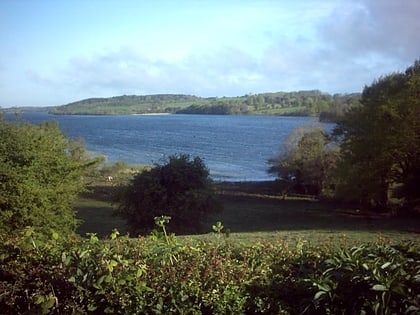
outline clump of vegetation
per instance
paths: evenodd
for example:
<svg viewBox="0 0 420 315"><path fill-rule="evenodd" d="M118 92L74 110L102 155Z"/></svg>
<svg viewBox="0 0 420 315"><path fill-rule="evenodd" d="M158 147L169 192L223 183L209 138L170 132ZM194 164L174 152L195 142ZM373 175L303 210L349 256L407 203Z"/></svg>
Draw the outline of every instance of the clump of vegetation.
<svg viewBox="0 0 420 315"><path fill-rule="evenodd" d="M83 146L76 141L69 141L62 133L56 123L49 122L38 125L34 125L18 121L14 122L8 122L0 118L0 228L7 233L14 232L28 226L47 231L52 228L58 231L74 231L78 223L73 210L73 202L84 188L85 183L84 179L93 171L100 160L89 158Z"/></svg>
<svg viewBox="0 0 420 315"><path fill-rule="evenodd" d="M360 202L366 206L381 209L388 209L393 206L406 211L413 210L420 205L420 191L417 186L420 180L420 61L416 61L413 66L407 68L405 72L391 74L377 80L372 85L365 88L362 94L360 105L349 111L339 123L335 131L338 136L342 138L341 149L342 153L339 168L339 174L338 197Z"/></svg>
<svg viewBox="0 0 420 315"><path fill-rule="evenodd" d="M420 206L420 191L417 186L420 181L420 103L420 61L416 61L413 66L409 67L404 73L395 73L381 78L365 88L358 106L349 107L335 128L333 134L336 143L332 144L331 140L321 129L305 131L299 134L295 132L289 140L290 145L279 157L272 159L269 171L277 174L280 188L285 195L289 191L319 196L334 197L337 201L351 202L364 209L373 209L381 211L404 212L417 212Z"/></svg>
<svg viewBox="0 0 420 315"><path fill-rule="evenodd" d="M0 286L2 290L0 297L0 308L3 314L249 314L340 314L344 313L389 314L416 314L419 310L420 289L418 283L420 264L419 248L412 244L395 246L382 242L337 250L326 245L316 247L309 242L301 239L291 243L281 240L255 242L251 245L232 244L223 235L223 227L220 223L214 224L215 240L203 241L176 237L165 232L169 217L154 218L160 229L148 237L131 239L114 231L107 240L101 241L93 234L88 238L63 237L56 232L40 235L30 228L12 237L0 234Z"/></svg>
<svg viewBox="0 0 420 315"><path fill-rule="evenodd" d="M349 314L417 314L420 310L420 300L419 271L420 263L418 249L412 245L400 246L385 246L381 244L366 245L365 244L348 249L340 250L324 261L323 272L315 277L313 284L318 290L313 299L313 307L317 312L325 314L338 314L344 311Z"/></svg>
<svg viewBox="0 0 420 315"><path fill-rule="evenodd" d="M278 179L277 182L284 198L289 193L295 193L309 195L314 195L318 197L322 197L331 196L331 191L333 183L333 174L338 156L338 147L332 146L325 131L320 128L304 128L302 127L292 132L285 144L281 154L277 157L270 160L271 166L268 171L277 175Z"/></svg>
<svg viewBox="0 0 420 315"><path fill-rule="evenodd" d="M209 177L209 171L202 160L198 157L192 159L188 154L171 155L164 164L157 164L152 168L135 175L128 186L119 193L118 199L119 205L117 214L125 219L133 234L146 233L154 227L154 217L162 215L171 217L170 231L180 233L193 233L201 230L201 222L208 215L217 211L219 206L214 194Z"/></svg>

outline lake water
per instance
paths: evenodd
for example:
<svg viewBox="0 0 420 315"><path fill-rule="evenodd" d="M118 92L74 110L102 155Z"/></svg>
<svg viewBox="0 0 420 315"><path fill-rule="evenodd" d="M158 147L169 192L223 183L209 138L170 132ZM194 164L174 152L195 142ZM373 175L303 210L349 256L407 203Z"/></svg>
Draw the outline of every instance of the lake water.
<svg viewBox="0 0 420 315"><path fill-rule="evenodd" d="M268 167L267 160L279 154L281 145L292 130L301 126L316 123L317 119L306 117L254 116L220 115L133 115L103 116L83 116L69 115L57 116L44 113L24 113L23 118L33 123L38 123L49 120L55 120L66 135L71 138L82 137L88 150L106 156L108 162L123 161L134 164L150 164L161 161L165 156L177 153L185 153L202 158L210 170L211 177L216 180L243 181L274 179L266 171ZM325 128L330 128L332 124L323 124Z"/></svg>

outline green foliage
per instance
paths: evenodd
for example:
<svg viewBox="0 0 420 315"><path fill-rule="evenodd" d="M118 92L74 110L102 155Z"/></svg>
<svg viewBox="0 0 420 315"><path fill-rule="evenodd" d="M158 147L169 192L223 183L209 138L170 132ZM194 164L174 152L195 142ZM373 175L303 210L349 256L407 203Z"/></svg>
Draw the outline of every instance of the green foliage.
<svg viewBox="0 0 420 315"><path fill-rule="evenodd" d="M274 314L414 314L419 311L420 299L420 263L419 248L411 244L392 246L384 243L366 244L352 248L336 250L327 246L316 247L301 239L291 244L281 240L255 242L251 245L232 244L228 240L212 242L180 238L164 233L164 229L168 222L168 217L156 217L159 229L147 238L129 239L115 231L105 240L99 240L93 233L87 238L64 237L53 231L48 234L38 234L32 228L10 237L0 236L0 308L3 314ZM215 232L219 234L223 227L221 223L215 223Z"/></svg>
<svg viewBox="0 0 420 315"><path fill-rule="evenodd" d="M170 231L180 233L188 233L200 231L202 221L207 215L216 211L219 206L214 194L209 177L209 172L203 161L198 157L191 159L189 155L181 154L169 156L165 164L159 164L134 176L129 186L119 196L120 203L117 214L126 219L132 233L136 234L149 231L155 226L154 218L163 215L172 217L168 227Z"/></svg>
<svg viewBox="0 0 420 315"><path fill-rule="evenodd" d="M321 314L337 314L344 310L349 314L417 314L420 310L420 256L416 248L409 244L402 246L392 246L380 244L374 245L363 245L340 251L325 261L325 269L320 276L315 279L313 283L318 291L314 296L314 308Z"/></svg>
<svg viewBox="0 0 420 315"><path fill-rule="evenodd" d="M332 95L315 90L309 91L265 93L235 97L211 97L205 98L187 95L167 94L138 96L134 95L129 96L125 95L107 98L91 98L53 108L49 111L54 114L95 114L99 115L110 114L136 114L159 113L204 114L249 114L280 115L319 116L324 121L335 121L342 116L344 112L358 102L360 94Z"/></svg>
<svg viewBox="0 0 420 315"><path fill-rule="evenodd" d="M412 209L419 205L420 195L417 185L420 180L420 71L420 61L416 61L413 66L409 67L404 73L396 73L383 77L364 89L360 106L350 111L338 125L335 132L342 138L342 161L340 165L341 183L338 187L342 197L348 196L367 205L384 209L390 205L390 198L395 197L405 204L408 209Z"/></svg>
<svg viewBox="0 0 420 315"><path fill-rule="evenodd" d="M332 170L334 169L338 154L337 150L331 147L326 133L321 129L310 129L300 128L291 133L287 141L281 154L276 158L269 161L271 165L268 172L277 174L278 178L278 183L284 196L290 192L317 195L326 195L332 184Z"/></svg>
<svg viewBox="0 0 420 315"><path fill-rule="evenodd" d="M111 114L136 114L159 113L171 112L173 111L172 107L184 107L187 102L187 104L199 100L197 97L188 95L166 94L159 94L155 95L146 95L142 96L130 95L126 95L107 98L91 98L67 104L68 105L58 106L50 110L51 113L56 114L94 114L98 115Z"/></svg>
<svg viewBox="0 0 420 315"><path fill-rule="evenodd" d="M97 160L87 158L84 148L79 143L70 141L63 135L57 124L50 122L38 125L19 122L7 122L0 119L0 136L2 140L0 144L0 225L3 231L7 233L29 226L47 230L51 228L62 231L73 231L77 224L72 206L75 199L84 186L83 176L88 175L88 171L96 165Z"/></svg>
<svg viewBox="0 0 420 315"><path fill-rule="evenodd" d="M242 114L246 114L250 112L248 106L241 104L237 102L227 102L222 100L217 102L216 104L198 105L194 104L186 108L177 110L176 113L179 114L203 114L219 115Z"/></svg>

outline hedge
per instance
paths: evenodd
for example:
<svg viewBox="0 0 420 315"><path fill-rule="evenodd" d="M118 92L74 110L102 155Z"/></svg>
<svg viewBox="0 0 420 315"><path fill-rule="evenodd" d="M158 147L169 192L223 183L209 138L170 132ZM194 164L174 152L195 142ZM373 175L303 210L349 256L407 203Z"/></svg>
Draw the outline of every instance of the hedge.
<svg viewBox="0 0 420 315"><path fill-rule="evenodd" d="M100 240L94 233L85 238L74 236L63 237L52 231L50 235L42 235L30 228L16 236L2 235L0 241L0 309L3 314L347 314L417 314L420 310L420 255L417 245L409 244L392 245L383 242L371 243L343 249L335 249L329 246L313 246L308 242L300 240L293 244L280 240L255 243L251 245L232 244L218 232L212 241L182 238L157 231L150 236L134 239L119 235L115 230L107 240Z"/></svg>

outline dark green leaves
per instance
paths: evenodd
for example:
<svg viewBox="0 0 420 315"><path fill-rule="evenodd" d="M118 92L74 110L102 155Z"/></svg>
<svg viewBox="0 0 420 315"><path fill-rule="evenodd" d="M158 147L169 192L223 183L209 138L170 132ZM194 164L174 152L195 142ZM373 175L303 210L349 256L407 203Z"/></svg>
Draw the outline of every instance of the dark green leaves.
<svg viewBox="0 0 420 315"><path fill-rule="evenodd" d="M340 197L357 201L361 201L367 206L372 206L382 209L392 206L405 206L407 210L413 209L419 204L420 196L420 190L416 186L420 179L420 62L416 61L413 66L409 67L404 73L394 73L380 78L364 89L360 106L349 111L338 125L336 132L342 136L342 162L340 166L341 181L338 191Z"/></svg>
<svg viewBox="0 0 420 315"><path fill-rule="evenodd" d="M136 175L127 188L119 197L120 205L117 213L126 219L132 233L146 233L155 227L154 217L170 216L171 220L168 226L168 231L180 233L195 232L199 231L201 222L205 216L217 210L218 204L213 193L209 177L209 172L203 161L197 157L191 159L189 155L182 154L170 156L163 165L158 164L150 170L146 170Z"/></svg>

